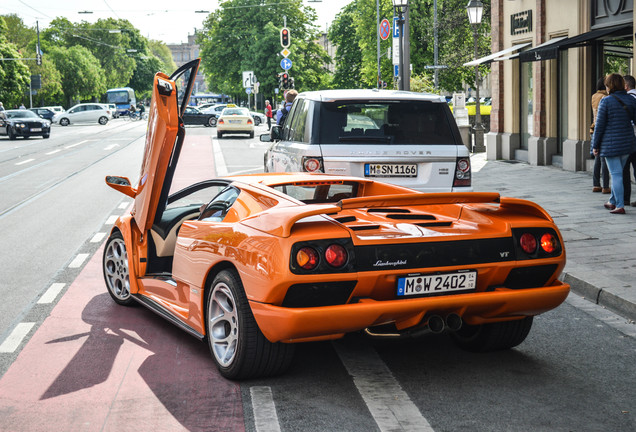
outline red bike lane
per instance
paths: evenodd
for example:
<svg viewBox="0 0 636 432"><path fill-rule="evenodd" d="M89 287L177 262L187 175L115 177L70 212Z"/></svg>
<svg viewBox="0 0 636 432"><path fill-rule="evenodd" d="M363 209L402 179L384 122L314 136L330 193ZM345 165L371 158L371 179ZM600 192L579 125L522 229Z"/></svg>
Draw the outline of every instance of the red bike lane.
<svg viewBox="0 0 636 432"><path fill-rule="evenodd" d="M32 337L0 381L0 431L178 431L245 431L240 386L223 378L218 374L206 344L188 335L142 307L122 307L114 303L106 291L101 268L102 246L85 266L62 298ZM211 158L211 137L194 137L186 142L186 147L199 146L190 156L200 161L202 156ZM195 177L200 175L198 167L186 172ZM214 177L206 166L207 178Z"/></svg>

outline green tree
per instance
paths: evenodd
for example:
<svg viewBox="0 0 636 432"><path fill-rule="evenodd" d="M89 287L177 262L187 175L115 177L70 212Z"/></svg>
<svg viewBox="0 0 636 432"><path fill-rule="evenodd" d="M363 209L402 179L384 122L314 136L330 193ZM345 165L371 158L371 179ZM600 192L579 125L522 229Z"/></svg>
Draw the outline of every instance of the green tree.
<svg viewBox="0 0 636 432"><path fill-rule="evenodd" d="M340 13L336 16L329 30L329 40L336 45L335 66L335 71L333 79L333 86L336 88L362 88L364 86L361 80L362 59L361 48L356 33L356 27L354 22L357 11L357 1L354 0L342 9Z"/></svg>
<svg viewBox="0 0 636 432"><path fill-rule="evenodd" d="M314 10L302 5L302 0L280 1L264 5L254 0L230 0L221 4L220 8L208 16L197 40L200 45L203 69L210 89L232 95L243 95L242 71L254 71L261 85L261 93L272 96L277 85L277 74L281 72L280 63L282 59L280 55L279 31L283 26L283 16L287 16L287 26L290 30L291 39L290 56L294 66L289 75L294 77L296 88L300 90L312 90L321 88L329 82L328 73L324 66L329 60L323 48L317 44L318 34L317 30L313 25L316 16Z"/></svg>
<svg viewBox="0 0 636 432"><path fill-rule="evenodd" d="M30 83L30 76L29 69L23 60L6 60L0 62L0 99L7 108L25 101L26 96ZM7 37L8 31L4 18L0 15L0 58L15 59L21 57L15 44L9 42Z"/></svg>
<svg viewBox="0 0 636 432"><path fill-rule="evenodd" d="M151 55L147 56L143 55L136 62L136 67L128 86L134 89L137 99L149 99L152 94L152 88L154 76L159 70L169 74L175 70L165 71L163 62L157 57Z"/></svg>
<svg viewBox="0 0 636 432"><path fill-rule="evenodd" d="M9 42L14 44L24 57L34 57L35 52L27 52L26 50L30 42L36 39L37 34L35 29L24 25L22 18L15 14L8 15L3 15L7 30L6 36Z"/></svg>
<svg viewBox="0 0 636 432"><path fill-rule="evenodd" d="M52 105L66 105L61 81L62 79L60 72L56 68L55 63L47 56L43 56L42 65L37 65L34 61L29 64L31 75L41 75L41 87L33 97L33 102L35 106Z"/></svg>
<svg viewBox="0 0 636 432"><path fill-rule="evenodd" d="M77 100L90 100L99 98L106 92L106 83L99 62L91 53L88 49L82 46L77 45L69 48L52 48L50 54L61 76L62 90L68 105L72 105Z"/></svg>
<svg viewBox="0 0 636 432"><path fill-rule="evenodd" d="M149 40L149 49L152 54L160 60L162 64L160 70L168 74L178 69L172 57L172 54L168 46L164 43L160 41L156 40Z"/></svg>

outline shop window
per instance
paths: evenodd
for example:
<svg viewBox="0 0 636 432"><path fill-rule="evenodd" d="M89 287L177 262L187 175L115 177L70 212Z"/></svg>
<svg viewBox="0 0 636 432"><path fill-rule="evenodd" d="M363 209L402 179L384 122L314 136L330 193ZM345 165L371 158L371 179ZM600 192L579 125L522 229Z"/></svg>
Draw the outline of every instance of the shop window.
<svg viewBox="0 0 636 432"><path fill-rule="evenodd" d="M533 87L533 62L521 62L520 65L520 110L520 145L521 149L528 149L528 140L533 134L533 98L534 94Z"/></svg>

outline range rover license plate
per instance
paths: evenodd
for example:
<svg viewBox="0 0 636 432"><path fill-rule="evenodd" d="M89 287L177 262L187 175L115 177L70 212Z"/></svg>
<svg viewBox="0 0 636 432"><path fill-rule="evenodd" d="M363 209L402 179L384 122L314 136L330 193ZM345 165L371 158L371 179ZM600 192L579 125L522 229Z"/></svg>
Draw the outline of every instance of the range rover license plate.
<svg viewBox="0 0 636 432"><path fill-rule="evenodd" d="M364 165L364 173L365 177L417 177L417 164L371 164L369 163Z"/></svg>
<svg viewBox="0 0 636 432"><path fill-rule="evenodd" d="M398 278L397 291L397 296L430 295L444 293L473 290L476 288L477 272L472 270L458 272L422 275L417 275Z"/></svg>

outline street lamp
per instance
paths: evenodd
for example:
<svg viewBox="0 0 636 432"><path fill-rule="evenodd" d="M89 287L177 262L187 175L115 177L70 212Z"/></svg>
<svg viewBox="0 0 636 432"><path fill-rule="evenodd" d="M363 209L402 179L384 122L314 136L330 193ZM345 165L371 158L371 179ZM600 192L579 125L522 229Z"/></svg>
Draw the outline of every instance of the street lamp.
<svg viewBox="0 0 636 432"><path fill-rule="evenodd" d="M399 77L398 90L405 90L405 85L407 74L404 65L404 27L405 19L404 15L408 8L408 0L393 0L394 10L398 17L397 22L399 26Z"/></svg>
<svg viewBox="0 0 636 432"><path fill-rule="evenodd" d="M474 130L475 142L473 152L483 152L486 150L484 144L484 130L481 122L480 103L479 89L480 83L479 70L479 66L475 64L475 87L476 109ZM483 12L483 3L478 0L470 0L466 8L468 15L469 23L473 26L474 46L474 55L475 61L478 57L478 34L477 30L481 23Z"/></svg>

